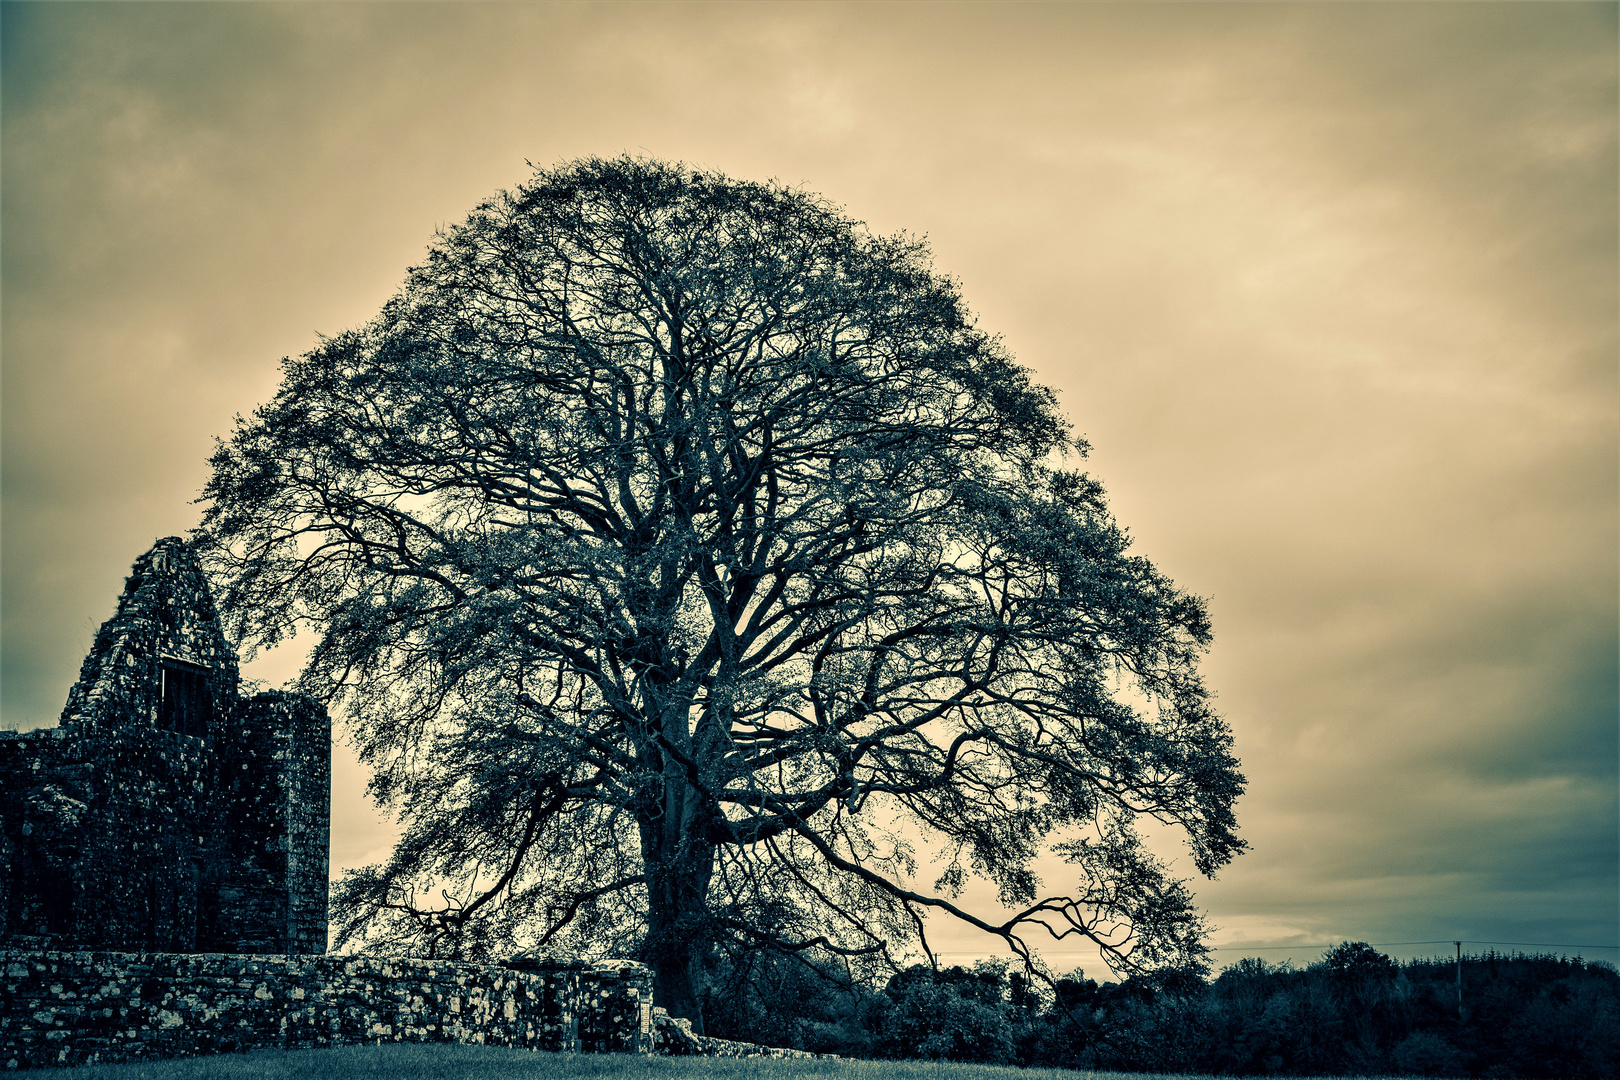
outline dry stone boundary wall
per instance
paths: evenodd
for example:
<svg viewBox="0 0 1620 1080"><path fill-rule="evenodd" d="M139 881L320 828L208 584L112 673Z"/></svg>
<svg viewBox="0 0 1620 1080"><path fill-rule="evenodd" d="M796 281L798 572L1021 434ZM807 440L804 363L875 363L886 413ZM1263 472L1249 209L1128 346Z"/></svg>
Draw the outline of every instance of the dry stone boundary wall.
<svg viewBox="0 0 1620 1080"><path fill-rule="evenodd" d="M640 963L519 960L493 965L419 959L332 956L0 951L0 1068L13 1069L132 1061L273 1048L304 1048L389 1041L478 1043L536 1050L596 1052L648 1052L654 1050L651 971Z"/></svg>
<svg viewBox="0 0 1620 1080"><path fill-rule="evenodd" d="M661 1008L653 1008L651 1053L669 1056L736 1057L764 1057L776 1059L839 1059L841 1055L790 1048L771 1047L758 1044L728 1040L695 1034L689 1020L670 1016Z"/></svg>

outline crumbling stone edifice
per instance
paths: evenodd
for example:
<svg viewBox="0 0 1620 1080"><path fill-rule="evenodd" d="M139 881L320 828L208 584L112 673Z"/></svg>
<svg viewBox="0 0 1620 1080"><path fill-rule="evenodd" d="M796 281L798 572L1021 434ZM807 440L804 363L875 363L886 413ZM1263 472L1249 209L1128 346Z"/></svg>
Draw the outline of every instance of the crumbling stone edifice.
<svg viewBox="0 0 1620 1080"><path fill-rule="evenodd" d="M56 729L0 733L0 1070L138 1060L265 1048L315 1047L378 1041L456 1041L549 1050L816 1056L694 1036L688 1024L653 1008L651 970L634 962L520 957L493 964L390 957L322 956L327 938L328 821L330 802L330 724L323 707L308 697L276 691L241 697L236 656L223 635L206 580L187 543L171 536L137 560L113 617L102 625Z"/></svg>
<svg viewBox="0 0 1620 1080"><path fill-rule="evenodd" d="M0 948L184 953L321 954L326 948L331 725L323 706L306 696L274 691L241 697L237 658L223 634L206 578L186 541L170 536L137 560L114 613L98 633L56 728L0 733Z"/></svg>

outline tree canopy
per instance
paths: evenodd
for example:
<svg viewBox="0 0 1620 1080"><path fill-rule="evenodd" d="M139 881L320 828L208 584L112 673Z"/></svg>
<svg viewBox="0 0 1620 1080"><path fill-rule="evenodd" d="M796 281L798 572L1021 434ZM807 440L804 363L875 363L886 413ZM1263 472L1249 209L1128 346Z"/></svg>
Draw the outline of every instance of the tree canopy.
<svg viewBox="0 0 1620 1080"><path fill-rule="evenodd" d="M1187 890L1138 839L1145 817L1176 827L1200 871L1210 874L1242 849L1231 808L1243 781L1196 667L1211 638L1206 607L1131 552L1051 395L975 324L954 282L936 273L920 240L874 235L818 196L645 159L569 162L493 198L440 235L378 318L285 362L281 389L215 451L199 542L217 575L230 630L249 647L274 645L302 627L317 637L299 685L342 709L381 799L401 810L407 829L389 861L346 877L334 899L339 937L446 956L535 944L635 948L654 966L659 1003L691 1016L711 950L760 948L824 956L897 958L933 911L963 919L1024 954L1050 934L1088 938L1122 971L1200 962L1200 922ZM970 874L993 881L1010 915L970 912L958 901ZM1074 878L1047 889L1030 867L1047 850L1066 859Z"/></svg>

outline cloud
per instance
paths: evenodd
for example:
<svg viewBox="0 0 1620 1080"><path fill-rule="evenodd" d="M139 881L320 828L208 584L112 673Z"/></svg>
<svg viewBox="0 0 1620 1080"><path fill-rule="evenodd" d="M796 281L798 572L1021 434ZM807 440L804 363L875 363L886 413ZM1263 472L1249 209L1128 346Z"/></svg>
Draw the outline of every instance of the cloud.
<svg viewBox="0 0 1620 1080"><path fill-rule="evenodd" d="M1252 781L1239 815L1254 850L1199 892L1227 940L1448 937L1610 940L1616 923L1616 385L1616 13L1612 5L9 5L3 7L4 355L1 698L7 723L50 722L130 560L156 537L190 527L211 438L274 391L277 359L375 314L438 227L537 165L588 154L647 153L819 190L880 231L923 232L988 328L1059 392L1140 551L1213 605L1218 642L1206 665ZM355 811L341 848L361 858L387 831Z"/></svg>

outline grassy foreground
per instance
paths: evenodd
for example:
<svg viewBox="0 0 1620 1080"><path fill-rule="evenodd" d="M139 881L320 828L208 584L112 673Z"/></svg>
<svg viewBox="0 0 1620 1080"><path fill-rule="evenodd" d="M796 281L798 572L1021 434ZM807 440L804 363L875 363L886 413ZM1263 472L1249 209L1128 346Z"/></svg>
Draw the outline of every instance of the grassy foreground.
<svg viewBox="0 0 1620 1080"><path fill-rule="evenodd" d="M42 1072L35 1075L73 1080L426 1080L730 1080L794 1080L803 1076L832 1080L1080 1080L1127 1075L950 1063L790 1059L663 1058L634 1055L581 1055L528 1052L503 1048L449 1044L395 1044L292 1051L265 1051L154 1062L90 1066Z"/></svg>

